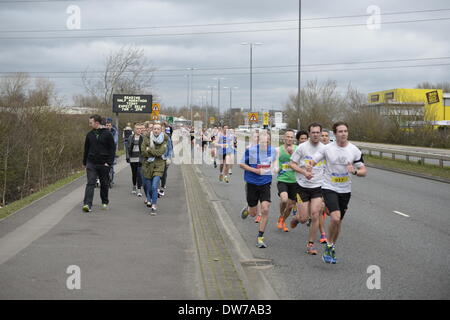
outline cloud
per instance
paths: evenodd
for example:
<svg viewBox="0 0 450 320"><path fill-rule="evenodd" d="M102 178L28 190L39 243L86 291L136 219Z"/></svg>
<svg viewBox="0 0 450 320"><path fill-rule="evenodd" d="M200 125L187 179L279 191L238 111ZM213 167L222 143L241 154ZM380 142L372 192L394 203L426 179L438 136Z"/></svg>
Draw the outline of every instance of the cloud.
<svg viewBox="0 0 450 320"><path fill-rule="evenodd" d="M298 33L296 21L233 25L210 25L220 23L297 19L298 0L253 0L237 1L185 0L143 1L131 0L127 1L89 1L75 2L81 9L81 25L83 30L94 28L152 26L172 26L168 28L110 31L69 31L46 33L0 33L0 37L88 35L129 35L206 32L210 34L168 36L27 40L0 40L0 71L84 71L88 65L91 70L101 70L106 54L126 44L133 43L144 48L146 55L160 71L155 74L155 89L164 105L181 106L186 104L187 86L186 71L163 71L169 69L177 69L213 67L219 69L194 72L194 101L209 94L208 86L218 84L213 78L221 74L227 74L221 85L240 87L233 94L233 102L239 106L247 106L249 102L249 47L240 45L244 41L265 43L253 50L253 89L254 105L266 108L283 106L289 95L297 90ZM450 49L447 32L450 20L394 24L386 23L392 21L450 17L450 11L413 13L382 16L380 30L368 30L366 26L310 29L317 26L347 24L365 24L367 17L340 18L317 20L307 20L316 17L364 15L373 1L302 1L302 26L306 28L302 30L302 65L314 64L399 59L413 59L448 56ZM448 80L449 66L423 68L348 70L358 68L388 67L424 64L450 63L450 59L442 60L303 67L302 84L309 80L336 80L340 91L345 91L349 82L362 93L398 87L413 87L421 81L437 82ZM66 29L68 3L51 2L38 4L0 4L0 30L25 30ZM448 8L448 1L440 0L426 1L383 1L376 2L382 13ZM59 92L66 97L66 103L70 104L72 95L83 92L81 80L73 74L55 74L53 79ZM278 29L293 28L293 30L239 33L212 33L235 30ZM228 105L228 96L223 90L222 103ZM275 68L260 69L262 66L279 66ZM319 71L324 70L344 69L348 71ZM243 67L243 69L225 69L230 67ZM289 73L270 73L270 72L292 71Z"/></svg>

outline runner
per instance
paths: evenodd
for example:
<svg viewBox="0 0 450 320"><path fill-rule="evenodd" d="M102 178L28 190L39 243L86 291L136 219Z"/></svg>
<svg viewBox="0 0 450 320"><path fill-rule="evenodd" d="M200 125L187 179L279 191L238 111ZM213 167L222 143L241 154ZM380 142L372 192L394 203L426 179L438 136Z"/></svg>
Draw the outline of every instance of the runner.
<svg viewBox="0 0 450 320"><path fill-rule="evenodd" d="M213 159L214 168L217 168L216 156L217 154L215 144L216 139L217 141L218 131L216 126L212 131L211 136L210 151L211 149L211 156Z"/></svg>
<svg viewBox="0 0 450 320"><path fill-rule="evenodd" d="M141 148L144 159L142 167L142 172L144 179L145 190L147 199L151 202L151 215L156 215L158 194L157 190L162 176L164 174L165 164L166 161L161 157L166 153L167 143L167 135L162 132L161 124L155 123L153 126L152 132L150 132L150 136L145 136Z"/></svg>
<svg viewBox="0 0 450 320"><path fill-rule="evenodd" d="M309 136L307 131L303 130L301 130L296 133L296 138L298 145L299 145L307 141ZM297 210L301 203L302 202L300 197L297 193L297 204L293 207L292 211L292 215L297 215L298 210ZM311 219L309 219L307 223L308 228L309 227L311 222Z"/></svg>
<svg viewBox="0 0 450 320"><path fill-rule="evenodd" d="M314 245L316 239L319 226L319 213L322 212L322 194L321 187L323 178L324 162L321 162L315 166L313 172L305 170L305 164L311 161L313 155L325 147L320 141L322 126L317 123L313 123L308 126L310 139L299 146L291 158L290 166L295 171L298 185L298 193L302 201L299 207L297 216L292 218L291 227L295 228L299 222L303 224L310 218L312 220L309 232L309 236L306 253L316 255L317 251Z"/></svg>
<svg viewBox="0 0 450 320"><path fill-rule="evenodd" d="M229 127L225 125L223 129L222 133L215 142L218 149L219 160L221 160L220 167L219 181L224 181L229 184L229 179L228 177L229 173L229 169L234 160L234 137L229 129Z"/></svg>
<svg viewBox="0 0 450 320"><path fill-rule="evenodd" d="M299 145L307 141L309 136L307 131L303 130L299 130L296 134L296 139Z"/></svg>
<svg viewBox="0 0 450 320"><path fill-rule="evenodd" d="M360 177L364 177L368 174L363 161L362 152L354 145L348 141L348 125L344 122L340 121L333 124L333 131L336 137L336 141L327 145L314 154L310 163L306 164L306 170L311 173L314 166L324 160L326 161L323 183L322 184L322 191L326 206L329 210L331 219L329 229L329 241L322 256L323 262L336 264L337 260L336 255L336 249L335 245L341 229L342 221L346 212L351 195L351 182L350 173Z"/></svg>
<svg viewBox="0 0 450 320"><path fill-rule="evenodd" d="M325 145L327 145L330 141L329 135L328 131L322 131L321 140L321 142Z"/></svg>
<svg viewBox="0 0 450 320"><path fill-rule="evenodd" d="M108 196L109 188L109 171L114 161L115 148L113 136L109 130L101 127L102 118L98 115L94 115L89 118L89 126L93 129L87 133L85 141L83 160L83 164L86 168L87 178L87 184L85 189L85 193L82 210L85 212L92 212L92 207L95 187L97 176L100 178L100 195L102 203L102 209L107 210L109 202Z"/></svg>
<svg viewBox="0 0 450 320"><path fill-rule="evenodd" d="M246 147L247 151L250 147L258 145L259 141L259 129L257 128L253 129L252 128L252 133L250 138L250 142L248 146ZM261 203L259 202L258 201L257 214L254 221L255 223L259 223L261 220ZM245 206L243 210L247 210L247 206Z"/></svg>
<svg viewBox="0 0 450 320"><path fill-rule="evenodd" d="M277 228L286 232L289 231L285 222L296 203L297 199L297 183L295 173L289 165L292 154L298 148L294 144L294 130L287 130L284 135L284 145L282 145L277 149L278 161L278 166L280 170L277 176L277 181L278 194L280 198L280 216L278 220Z"/></svg>
<svg viewBox="0 0 450 320"><path fill-rule="evenodd" d="M271 193L270 193L272 178L272 168L274 172L278 171L276 167L276 149L270 145L270 134L264 130L259 137L259 144L251 147L245 151L244 157L241 161L240 166L245 171L244 176L246 183L246 196L248 206L241 211L241 216L244 220L249 214L254 217L257 213L258 207L258 202L261 202L261 221L259 224L259 232L257 238L257 242L256 246L259 248L266 248L267 246L264 241L264 233L268 220L271 198L270 200Z"/></svg>
<svg viewBox="0 0 450 320"><path fill-rule="evenodd" d="M323 200L322 207L322 214L319 215L319 230L321 234L320 239L320 243L323 244L327 242L328 241L326 236L325 227L325 220L327 215L329 214L324 202ZM322 133L321 138L321 142L325 145L327 145L330 141L329 135L328 131L323 130Z"/></svg>
<svg viewBox="0 0 450 320"><path fill-rule="evenodd" d="M141 152L141 146L143 141L143 137L142 133L144 126L137 122L134 126L134 134L132 134L127 142L128 148L126 161L130 164L132 175L132 185L133 185L131 193L137 195L138 197L142 197L141 186L142 188L142 176L141 169L143 160ZM147 203L149 199L145 199L145 203Z"/></svg>

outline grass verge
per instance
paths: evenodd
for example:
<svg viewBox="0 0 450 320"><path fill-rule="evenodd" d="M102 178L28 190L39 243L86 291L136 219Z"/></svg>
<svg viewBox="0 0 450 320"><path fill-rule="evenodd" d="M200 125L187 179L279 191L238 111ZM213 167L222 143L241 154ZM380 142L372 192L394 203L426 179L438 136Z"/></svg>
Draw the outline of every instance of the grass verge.
<svg viewBox="0 0 450 320"><path fill-rule="evenodd" d="M18 200L0 209L0 220L17 211L37 200L48 194L53 192L67 184L77 179L85 174L85 170L81 170L81 171L60 180L46 187L41 190L30 195L20 200ZM119 157L125 154L125 152L123 149L119 149L117 153Z"/></svg>
<svg viewBox="0 0 450 320"><path fill-rule="evenodd" d="M58 181L46 187L41 190L30 195L20 200L18 200L0 209L0 220L17 211L37 200L48 194L53 192L67 184L77 179L85 174L85 169Z"/></svg>
<svg viewBox="0 0 450 320"><path fill-rule="evenodd" d="M450 180L450 168L448 167L441 168L441 167L437 165L427 164L419 164L415 162L398 159L399 160L394 160L386 158L381 158L378 156L364 154L364 158L365 162L369 165L373 165L386 168L391 169L406 171L423 175L446 179Z"/></svg>

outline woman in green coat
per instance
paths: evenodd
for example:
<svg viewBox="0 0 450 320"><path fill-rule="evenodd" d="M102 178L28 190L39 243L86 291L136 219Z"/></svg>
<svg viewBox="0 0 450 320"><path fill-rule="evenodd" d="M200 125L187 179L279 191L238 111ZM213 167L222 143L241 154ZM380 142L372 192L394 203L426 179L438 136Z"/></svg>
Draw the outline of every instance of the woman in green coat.
<svg viewBox="0 0 450 320"><path fill-rule="evenodd" d="M145 136L141 145L141 153L144 158L142 166L142 171L144 188L147 200L147 206L151 208L151 215L156 215L156 207L158 196L158 187L165 168L165 161L162 157L166 151L168 138L166 134L162 132L161 124L154 124L152 130L148 136Z"/></svg>

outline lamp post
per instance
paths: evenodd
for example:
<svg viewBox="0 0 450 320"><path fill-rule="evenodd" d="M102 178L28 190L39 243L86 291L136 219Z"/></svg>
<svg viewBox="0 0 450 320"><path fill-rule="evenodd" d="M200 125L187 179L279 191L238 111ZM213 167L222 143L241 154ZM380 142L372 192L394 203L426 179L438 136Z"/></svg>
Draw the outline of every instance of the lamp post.
<svg viewBox="0 0 450 320"><path fill-rule="evenodd" d="M220 120L220 81L226 79L226 78L219 77L217 78L213 78L213 80L217 80L218 82L217 89L218 87L218 117Z"/></svg>
<svg viewBox="0 0 450 320"><path fill-rule="evenodd" d="M191 125L193 125L193 109L192 105L193 91L193 81L194 73L193 75L194 68L192 67L185 69L191 71L190 78L188 74L188 78L190 83L189 89L189 93L188 93L190 98L189 99L190 105L191 121Z"/></svg>
<svg viewBox="0 0 450 320"><path fill-rule="evenodd" d="M231 125L232 116L231 112L232 106L232 91L233 89L237 89L239 88L235 86L233 87L223 87L223 89L229 89L230 94L229 101L230 101L229 110L230 123L229 124Z"/></svg>
<svg viewBox="0 0 450 320"><path fill-rule="evenodd" d="M215 87L216 86L209 86L206 88L210 89L211 96L210 97L210 105L212 109L213 107L213 91ZM208 120L209 122L209 119Z"/></svg>
<svg viewBox="0 0 450 320"><path fill-rule="evenodd" d="M259 42L244 42L240 44L243 45L249 45L250 49L250 111L251 113L253 109L252 108L252 58L253 46L259 45L263 45L263 43Z"/></svg>

